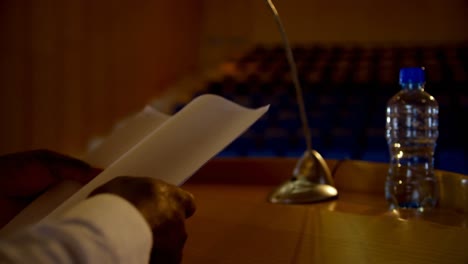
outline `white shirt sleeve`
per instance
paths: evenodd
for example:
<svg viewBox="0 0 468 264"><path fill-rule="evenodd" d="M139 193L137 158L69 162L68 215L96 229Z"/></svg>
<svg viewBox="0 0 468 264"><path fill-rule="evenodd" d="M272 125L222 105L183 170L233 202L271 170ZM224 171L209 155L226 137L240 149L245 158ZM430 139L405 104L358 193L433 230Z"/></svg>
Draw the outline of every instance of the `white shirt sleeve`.
<svg viewBox="0 0 468 264"><path fill-rule="evenodd" d="M57 220L39 223L19 232L0 239L0 263L46 263L50 264L57 263L63 264L70 263L106 263L145 264L149 262L150 252L152 244L152 232L146 221L136 208L123 198L110 194L99 194L83 201L66 212Z"/></svg>

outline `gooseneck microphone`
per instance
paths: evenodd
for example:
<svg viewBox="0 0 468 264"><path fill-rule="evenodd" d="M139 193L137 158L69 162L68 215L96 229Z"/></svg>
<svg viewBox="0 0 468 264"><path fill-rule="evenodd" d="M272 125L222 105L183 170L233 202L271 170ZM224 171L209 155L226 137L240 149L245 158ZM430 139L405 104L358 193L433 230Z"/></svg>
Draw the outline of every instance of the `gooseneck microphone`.
<svg viewBox="0 0 468 264"><path fill-rule="evenodd" d="M266 0L267 4L268 4L278 26L281 36L289 65L296 94L296 100L299 108L299 112L302 125L303 129L303 135L305 139L307 149L307 153L312 151L312 144L311 133L309 127L305 106L303 94L298 75L297 67L294 58L292 50L287 36L283 25L281 21L278 13L274 5L271 0Z"/></svg>
<svg viewBox="0 0 468 264"><path fill-rule="evenodd" d="M265 0L271 11L279 28L290 69L296 93L296 98L299 109L299 113L303 129L303 134L306 144L306 151L297 163L291 178L273 191L268 200L273 203L283 203L292 204L317 202L332 199L338 197L338 192L334 186L334 182L327 164L321 155L312 148L312 139L307 117L302 88L301 88L296 65L294 59L293 53L283 25L276 9L271 0Z"/></svg>

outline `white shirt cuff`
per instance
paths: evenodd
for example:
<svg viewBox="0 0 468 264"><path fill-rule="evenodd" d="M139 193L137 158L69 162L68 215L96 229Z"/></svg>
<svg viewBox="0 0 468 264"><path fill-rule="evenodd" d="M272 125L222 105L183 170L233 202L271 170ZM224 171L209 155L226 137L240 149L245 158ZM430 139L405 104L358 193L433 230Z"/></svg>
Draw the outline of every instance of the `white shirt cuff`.
<svg viewBox="0 0 468 264"><path fill-rule="evenodd" d="M102 235L108 242L115 251L122 263L148 263L152 244L152 232L150 227L147 222L138 210L128 201L116 195L110 194L99 194L83 201L63 214L61 220L83 220L91 223Z"/></svg>

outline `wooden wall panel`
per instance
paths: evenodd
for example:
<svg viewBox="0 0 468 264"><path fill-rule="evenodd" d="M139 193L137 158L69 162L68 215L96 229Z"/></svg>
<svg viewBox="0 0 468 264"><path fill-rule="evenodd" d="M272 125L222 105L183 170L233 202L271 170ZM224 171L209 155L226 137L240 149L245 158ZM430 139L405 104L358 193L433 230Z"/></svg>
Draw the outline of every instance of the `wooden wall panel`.
<svg viewBox="0 0 468 264"><path fill-rule="evenodd" d="M422 44L426 45L468 42L468 31L466 27L468 23L468 0L415 0L411 1L401 0L384 1L366 0L333 0L273 0L282 20L291 43L296 44L318 43L323 44L346 44L367 45L380 44L387 45L398 44L409 45ZM207 12L203 19L202 48L201 52L203 67L209 68L220 63L228 56L241 52L246 48L258 43L267 45L279 43L281 39L277 26L264 0L255 1L247 0L228 1L210 0L204 0Z"/></svg>
<svg viewBox="0 0 468 264"><path fill-rule="evenodd" d="M197 69L202 9L201 1L184 0L180 1L150 0L137 1L33 0L0 0L0 53L0 120L2 127L0 134L0 154L36 148L47 148L78 156L83 152L91 137L105 135L119 119L142 108L145 104L155 98L180 77Z"/></svg>
<svg viewBox="0 0 468 264"><path fill-rule="evenodd" d="M30 53L25 51L28 47L30 36L24 32L30 31L30 24L26 18L28 8L27 4L20 1L11 1L11 4L4 1L0 1L0 22L1 38L0 45L1 49L0 66L0 120L1 124L0 135L1 141L0 146L2 150L13 150L27 141L27 132L29 125L23 118L29 110L28 96L25 96L28 92L26 88L30 85L30 79L25 77L30 73Z"/></svg>

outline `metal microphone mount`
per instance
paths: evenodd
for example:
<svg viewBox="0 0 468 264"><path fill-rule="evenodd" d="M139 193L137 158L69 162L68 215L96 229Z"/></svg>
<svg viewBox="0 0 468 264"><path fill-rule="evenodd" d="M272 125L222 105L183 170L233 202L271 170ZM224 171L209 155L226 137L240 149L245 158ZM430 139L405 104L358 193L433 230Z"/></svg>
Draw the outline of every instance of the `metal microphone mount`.
<svg viewBox="0 0 468 264"><path fill-rule="evenodd" d="M271 0L265 0L274 16L280 31L289 65L290 65L293 82L296 91L297 101L307 147L302 157L298 161L294 170L292 178L281 185L270 194L269 201L273 203L283 203L290 204L318 202L336 198L338 195L338 191L334 186L334 182L326 161L323 158L318 152L312 149L311 137L305 107L302 90L300 84L296 66L291 48L283 26L278 13Z"/></svg>

